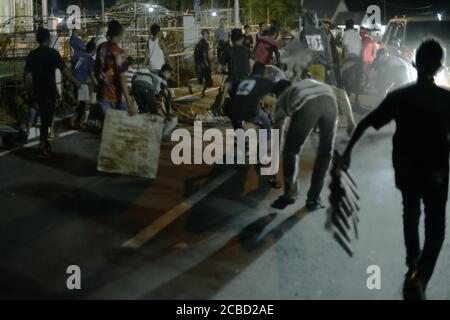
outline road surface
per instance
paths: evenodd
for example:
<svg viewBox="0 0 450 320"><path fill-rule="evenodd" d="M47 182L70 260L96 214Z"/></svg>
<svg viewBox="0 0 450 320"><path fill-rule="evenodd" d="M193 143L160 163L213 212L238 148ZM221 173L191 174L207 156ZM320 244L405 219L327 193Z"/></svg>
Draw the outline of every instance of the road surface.
<svg viewBox="0 0 450 320"><path fill-rule="evenodd" d="M315 134L304 150L301 165L302 197L296 205L283 211L270 210L270 203L280 195L280 191L269 189L266 179L258 177L253 166L174 166L170 160L171 144L165 144L162 151L158 178L154 181L99 173L95 168L100 139L93 133L68 131L54 141L55 158L50 161L37 160L33 146L9 152L0 151L0 298L129 299L400 299L403 275L405 271L400 194L395 190L390 156L393 125L379 132L372 131L356 149L352 170L360 186L361 208L360 239L354 242L355 256L350 259L324 229L326 214L324 210L308 214L303 208L318 139ZM427 295L432 299L450 299L450 279L447 267L450 261L450 242L446 241ZM66 283L68 278L67 267L75 264L81 268L81 290L68 290ZM367 268L373 264L381 268L381 290L367 289ZM342 150L347 140L344 129L340 129L336 147ZM323 199L327 198L328 190L324 190Z"/></svg>

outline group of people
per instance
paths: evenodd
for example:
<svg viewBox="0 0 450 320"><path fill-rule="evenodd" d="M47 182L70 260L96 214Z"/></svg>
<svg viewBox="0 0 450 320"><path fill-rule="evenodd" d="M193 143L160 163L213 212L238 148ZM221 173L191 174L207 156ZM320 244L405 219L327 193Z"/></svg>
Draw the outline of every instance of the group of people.
<svg viewBox="0 0 450 320"><path fill-rule="evenodd" d="M89 111L96 108L100 115L100 121L109 109L127 110L130 115L139 113L161 114L158 106L164 106L163 114L170 115L172 93L168 88L168 82L172 75L172 67L166 63L166 56L163 45L159 40L161 29L156 24L151 27L151 36L148 43L148 55L144 66L138 67L133 58L127 56L124 49L120 47L123 37L124 29L120 22L114 20L109 22L105 36L98 39L92 39L86 44L81 40L81 30L74 30L70 39L71 55L70 66L66 65L59 52L50 46L51 35L48 29L41 28L36 33L36 39L39 45L37 49L31 51L27 59L24 71L25 88L30 98L30 104L37 104L41 120L40 131L40 156L48 158L52 155L49 139L49 129L52 125L55 109L61 99L61 94L57 87L56 75L59 70L74 86L74 92L77 99L77 108L74 126L82 129L89 118Z"/></svg>
<svg viewBox="0 0 450 320"><path fill-rule="evenodd" d="M320 196L333 153L340 103L335 88L327 84L327 73L335 68L335 53L329 33L319 28L315 16L307 14L300 40L314 53L305 71L294 65L292 79L275 82L265 77L267 66L279 60L277 40L279 30L275 24L266 30L262 24L254 42L249 39L249 28L231 30L230 36L232 45L227 47L228 31L215 32L228 75L226 90L229 96L223 110L230 118L235 129L242 128L244 122L253 122L263 129L277 128L286 130L283 161L284 192L273 204L273 208L282 209L295 203L299 196L299 158L306 140L317 128L319 143L305 208L313 211L324 207ZM403 195L405 244L407 249L407 271L403 291L405 299L423 299L439 255L444 238L449 175L450 92L437 86L433 78L442 66L444 51L438 42L427 39L417 51L415 65L418 72L418 83L390 93L378 107L359 123L346 150L340 167L349 167L353 147L369 127L379 129L394 120L397 126L394 138L393 159L397 186ZM166 85L173 69L166 63L166 54L159 39L160 29L157 25L152 26L147 63L140 69L120 46L124 29L118 21L110 21L105 40L98 45L94 40L84 46L76 31L71 41L72 51L72 67L67 67L57 50L50 48L50 32L45 29L38 29L36 36L39 47L30 53L25 66L25 83L39 109L41 116L41 154L51 157L51 148L48 138L48 129L51 124L58 97L55 74L58 68L77 89L78 105L77 120L80 124L86 117L86 106L91 93L88 83L90 79L96 88L96 102L104 114L110 109L127 110L132 115L138 112L158 114L158 96L171 97ZM343 39L345 58L362 67L362 42L360 36L349 21ZM194 52L199 78L209 84L211 80L211 64L207 31L202 32L203 37ZM267 94L277 97L275 108L269 115L261 110L261 101ZM425 208L425 243L421 250L418 228L422 201ZM275 177L271 181L274 187L279 187ZM138 106L133 103L132 94ZM286 125L288 117L291 124Z"/></svg>
<svg viewBox="0 0 450 320"><path fill-rule="evenodd" d="M359 123L344 154L340 168L349 168L352 149L370 126L378 130L393 120L397 124L393 142L393 159L396 186L401 192L403 199L407 273L404 280L403 295L405 299L426 299L425 292L431 278L444 241L449 177L450 92L437 86L433 79L442 66L446 52L437 41L428 38L416 52L415 65L418 75L417 82L388 94L377 108ZM228 88L230 97L225 107L225 111L232 121L235 129L242 128L242 121L255 122L261 129L284 128L286 118L290 119L283 151L284 192L273 204L273 208L282 209L295 203L299 194L299 157L304 144L315 128L319 131L319 142L305 208L313 211L324 207L320 197L333 152L339 106L335 88L326 84L329 71L336 70L336 51L333 47L333 38L327 30L318 28L316 17L306 14L304 27L299 39L314 52L306 70L295 70L296 74L308 75L295 81L282 80L276 83L264 78L266 66L276 58L271 48L273 31L260 36L255 45L266 49L264 54L251 53L244 44L244 38L241 30L232 30L231 35L232 44L227 61L230 81ZM378 48L375 42L367 36L364 29L360 34L354 27L353 22L348 20L343 37L343 84L349 93L357 91L365 72L375 60ZM270 93L277 97L276 107L270 115L261 110L261 99ZM422 247L419 240L419 224L423 202L425 213L425 241Z"/></svg>

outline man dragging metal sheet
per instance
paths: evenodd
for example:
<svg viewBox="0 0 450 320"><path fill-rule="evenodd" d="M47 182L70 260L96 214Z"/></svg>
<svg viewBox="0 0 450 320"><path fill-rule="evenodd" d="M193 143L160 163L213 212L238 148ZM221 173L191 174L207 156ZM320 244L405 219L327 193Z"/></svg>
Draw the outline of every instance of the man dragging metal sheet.
<svg viewBox="0 0 450 320"><path fill-rule="evenodd" d="M409 269L405 278L403 293L405 299L425 299L425 291L428 283L432 276L445 237L446 206L448 195L449 169L450 92L434 84L434 77L441 67L444 59L444 52L440 44L433 40L426 40L419 48L416 55L415 66L418 72L418 82L390 93L377 109L360 122L344 154L343 167L348 168L353 147L369 127L379 129L393 120L396 122L396 130L393 140L393 161L396 184L403 196L404 232L407 255L406 264ZM421 201L424 205L425 217L425 240L423 248L420 247L419 234L418 230L421 212Z"/></svg>
<svg viewBox="0 0 450 320"><path fill-rule="evenodd" d="M283 209L290 205L295 203L298 197L299 185L299 155L305 142L315 127L319 127L319 144L312 177L310 189L308 193L306 207L310 212L324 207L320 198L320 194L323 188L326 175L332 158L338 117L338 107L335 94L331 87L323 83L310 79L306 79L291 85L289 81L283 80L276 84L276 91L279 98L274 113L274 122L276 127L280 128L288 117L292 118L287 134L283 153L284 169L285 192L271 207L278 209Z"/></svg>

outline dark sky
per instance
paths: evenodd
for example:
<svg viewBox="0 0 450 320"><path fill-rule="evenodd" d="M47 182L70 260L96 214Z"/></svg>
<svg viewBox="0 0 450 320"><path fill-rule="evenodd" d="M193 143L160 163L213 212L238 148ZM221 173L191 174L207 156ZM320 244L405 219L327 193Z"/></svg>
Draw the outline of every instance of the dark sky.
<svg viewBox="0 0 450 320"><path fill-rule="evenodd" d="M439 12L450 15L450 0L386 0L388 16L404 14L411 14L415 13L422 14L426 12L431 12L435 13ZM346 0L350 10L363 10L373 4L379 4L383 11L383 0ZM74 1L70 0L49 0L49 8L53 8L55 10L64 10L68 5ZM88 0L88 9L100 10L100 0ZM114 4L114 0L105 0L106 5ZM421 8L429 6L430 5L433 7L421 9ZM210 2L210 0L202 0L202 2ZM331 0L324 0L327 1Z"/></svg>

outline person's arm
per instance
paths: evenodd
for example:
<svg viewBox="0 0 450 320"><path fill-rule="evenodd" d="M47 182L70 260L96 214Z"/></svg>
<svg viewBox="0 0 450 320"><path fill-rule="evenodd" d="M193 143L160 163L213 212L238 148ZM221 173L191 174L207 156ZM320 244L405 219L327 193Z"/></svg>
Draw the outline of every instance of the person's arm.
<svg viewBox="0 0 450 320"><path fill-rule="evenodd" d="M70 67L67 67L62 70L62 74L71 82L78 88L82 87L80 81L76 79L73 75L71 69L70 71Z"/></svg>
<svg viewBox="0 0 450 320"><path fill-rule="evenodd" d="M358 124L353 134L345 151L343 155L342 161L343 161L341 165L346 168L349 168L351 163L351 156L353 149L357 143L361 138L367 129L372 126L371 122L369 117L366 117Z"/></svg>
<svg viewBox="0 0 450 320"><path fill-rule="evenodd" d="M128 114L132 116L138 113L138 111L135 106L128 89L127 82L128 81L126 72L122 72L120 75L120 82L121 90L125 98L126 102L128 106Z"/></svg>
<svg viewBox="0 0 450 320"><path fill-rule="evenodd" d="M394 119L394 112L395 104L394 99L392 95L388 95L385 100L381 103L379 107L372 112L359 123L356 128L344 153L341 165L346 168L350 167L351 161L351 156L353 149L368 128L372 127L378 130L387 124Z"/></svg>

